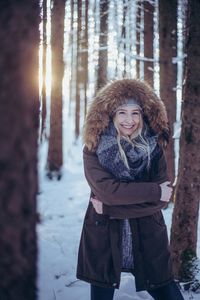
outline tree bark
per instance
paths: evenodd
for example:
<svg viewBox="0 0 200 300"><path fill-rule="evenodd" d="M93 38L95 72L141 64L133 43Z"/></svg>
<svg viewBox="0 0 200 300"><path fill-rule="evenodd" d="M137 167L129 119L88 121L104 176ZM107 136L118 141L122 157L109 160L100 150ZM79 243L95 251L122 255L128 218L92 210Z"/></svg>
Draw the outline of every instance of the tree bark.
<svg viewBox="0 0 200 300"><path fill-rule="evenodd" d="M76 51L77 45L75 30L76 32L75 28L74 23L75 25L75 16L74 18L75 10L75 4L73 0L70 0L71 13L70 28L70 39L69 43L71 52L71 59L70 64L71 68L70 81L70 90L69 107L69 111L71 114L71 106L72 102L75 102L76 90Z"/></svg>
<svg viewBox="0 0 200 300"><path fill-rule="evenodd" d="M87 96L88 78L88 16L89 0L85 0L84 7L85 14L84 19L84 36L83 47L84 51L83 52L83 73L84 87L84 116L86 116L87 110Z"/></svg>
<svg viewBox="0 0 200 300"><path fill-rule="evenodd" d="M100 27L99 46L99 50L98 67L97 82L96 91L107 83L107 71L108 55L107 50L108 30L108 15L109 1L107 0L100 0Z"/></svg>
<svg viewBox="0 0 200 300"><path fill-rule="evenodd" d="M75 135L76 139L79 137L80 133L80 103L81 99L80 98L80 94L81 84L83 80L82 71L83 73L82 58L82 0L78 0L77 5L78 20L77 21L77 55L76 74L76 100L75 119Z"/></svg>
<svg viewBox="0 0 200 300"><path fill-rule="evenodd" d="M64 27L65 5L65 0L54 0L52 14L51 37L52 59L52 78L51 101L50 124L50 132L48 153L47 168L47 176L51 179L55 175L59 180L61 176L61 169L63 161L62 144L62 83L64 72L63 52L64 36Z"/></svg>
<svg viewBox="0 0 200 300"><path fill-rule="evenodd" d="M160 95L166 106L169 122L170 127L173 135L173 130L174 124L176 120L176 95L177 73L177 68L176 64L172 62L173 57L177 57L177 0L171 0L165 1L159 0L159 38L160 60ZM168 168L169 178L173 183L175 175L174 152L174 141L171 139L169 143L166 155L168 163Z"/></svg>
<svg viewBox="0 0 200 300"><path fill-rule="evenodd" d="M36 195L38 190L37 175L37 153L38 131L39 109L38 64L39 34L39 2L33 0L11 1L0 1L0 43L1 47L0 70L2 77L0 83L0 143L1 147L0 154L0 279L0 299L5 300L36 300L36 280L37 268L36 264L37 256L36 225L37 220L36 207Z"/></svg>
<svg viewBox="0 0 200 300"><path fill-rule="evenodd" d="M47 43L47 33L46 29L47 23L47 0L43 0L43 5L42 3L43 11L43 47L42 66L42 85L41 104L41 127L40 140L42 141L43 138L45 134L46 112L47 114L46 103L46 61Z"/></svg>
<svg viewBox="0 0 200 300"><path fill-rule="evenodd" d="M144 1L144 57L148 59L153 59L154 55L153 54L153 45L154 27L154 23L153 19L154 15L154 8L153 4L149 3L148 1ZM153 61L146 61L145 59L144 66L144 80L148 82L151 87L153 87L153 81L154 83L153 76L153 67L154 69Z"/></svg>
<svg viewBox="0 0 200 300"><path fill-rule="evenodd" d="M125 0L123 0L123 19L122 24L121 41L122 39L121 44L123 45L122 47L124 60L123 58L123 71L122 76L125 77L126 77L127 73L127 54L126 56L127 48L126 40L127 32L127 26L126 28L127 22L127 17L128 19L127 13L127 9L128 9L127 5L127 1Z"/></svg>
<svg viewBox="0 0 200 300"><path fill-rule="evenodd" d="M183 91L182 118L182 124L180 142L180 148L179 169L175 197L175 204L173 213L171 233L171 246L174 270L176 276L179 280L184 281L191 280L194 276L192 268L192 260L196 257L197 237L197 229L199 209L200 189L199 190L200 170L200 134L199 136L200 128L200 72L199 74L200 64L199 31L200 25L200 2L197 0L188 0L186 47L185 51L187 55L185 62L185 83Z"/></svg>
<svg viewBox="0 0 200 300"><path fill-rule="evenodd" d="M114 27L116 31L116 39L117 53L115 63L115 77L118 78L120 73L119 68L120 70L119 66L120 64L118 63L119 59L120 47L120 43L119 41L121 33L119 23L119 14L118 10L119 2L118 0L114 0Z"/></svg>
<svg viewBox="0 0 200 300"><path fill-rule="evenodd" d="M136 26L136 52L137 56L140 56L140 39L141 23L141 5L142 5L140 0L138 1L137 2L137 9ZM138 59L136 59L136 75L139 80L140 77L140 60Z"/></svg>

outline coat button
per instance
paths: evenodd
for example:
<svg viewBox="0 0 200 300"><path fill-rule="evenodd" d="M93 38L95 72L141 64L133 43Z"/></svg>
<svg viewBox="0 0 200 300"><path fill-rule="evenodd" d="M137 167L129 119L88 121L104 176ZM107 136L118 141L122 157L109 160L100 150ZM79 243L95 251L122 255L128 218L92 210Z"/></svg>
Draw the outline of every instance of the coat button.
<svg viewBox="0 0 200 300"><path fill-rule="evenodd" d="M99 224L99 222L97 221L95 221L95 225L98 226Z"/></svg>

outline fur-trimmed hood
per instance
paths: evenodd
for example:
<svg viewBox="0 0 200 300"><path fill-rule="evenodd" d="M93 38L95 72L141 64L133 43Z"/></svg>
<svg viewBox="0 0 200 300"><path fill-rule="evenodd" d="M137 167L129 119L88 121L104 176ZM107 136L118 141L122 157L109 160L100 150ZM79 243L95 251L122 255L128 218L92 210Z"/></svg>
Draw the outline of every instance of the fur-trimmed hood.
<svg viewBox="0 0 200 300"><path fill-rule="evenodd" d="M84 142L88 149L94 151L96 148L101 134L105 129L108 125L113 112L128 99L131 98L135 99L141 106L143 111L143 117L145 121L156 134L158 134L160 141L165 144L168 142L169 136L169 128L166 110L163 102L161 101L148 84L142 81L133 79L120 79L107 84L106 86L100 89L90 106L87 114L84 127L83 138Z"/></svg>

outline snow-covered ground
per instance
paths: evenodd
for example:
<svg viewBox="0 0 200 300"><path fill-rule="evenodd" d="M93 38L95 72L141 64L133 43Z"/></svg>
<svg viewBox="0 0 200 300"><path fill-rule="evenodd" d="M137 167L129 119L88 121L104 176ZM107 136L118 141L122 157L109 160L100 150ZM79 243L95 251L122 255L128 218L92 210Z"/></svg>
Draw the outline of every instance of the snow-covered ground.
<svg viewBox="0 0 200 300"><path fill-rule="evenodd" d="M38 226L38 246L39 250L38 265L38 300L89 300L89 284L76 279L76 267L78 247L85 210L87 206L89 194L89 189L83 174L82 153L82 145L73 145L67 151L67 158L63 170L63 178L59 181L56 180L50 181L45 177L44 167L45 147L41 149L40 174L40 193L38 199L38 211L42 220ZM147 292L143 292L135 293L134 277L129 274L122 273L121 284L120 289L115 291L115 300L148 300L152 299ZM171 215L173 207L172 206L163 212L169 230L171 223ZM183 294L186 300L195 300L200 299L200 295L185 291Z"/></svg>

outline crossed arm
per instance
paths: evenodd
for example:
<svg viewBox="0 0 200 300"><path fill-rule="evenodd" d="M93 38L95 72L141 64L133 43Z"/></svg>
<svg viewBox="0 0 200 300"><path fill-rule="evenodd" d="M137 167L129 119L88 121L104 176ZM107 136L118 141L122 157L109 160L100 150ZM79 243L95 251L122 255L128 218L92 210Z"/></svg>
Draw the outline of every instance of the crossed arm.
<svg viewBox="0 0 200 300"><path fill-rule="evenodd" d="M167 186L166 163L163 155L161 158L154 176L150 182L124 182L117 179L103 168L101 166L95 153L91 152L85 147L83 153L85 175L92 192L92 197L95 197L94 206L97 205L102 208L102 213L110 215L112 217L126 218L127 217L137 217L149 214L161 209L165 206L165 202L161 201L166 193L164 193L163 186Z"/></svg>

